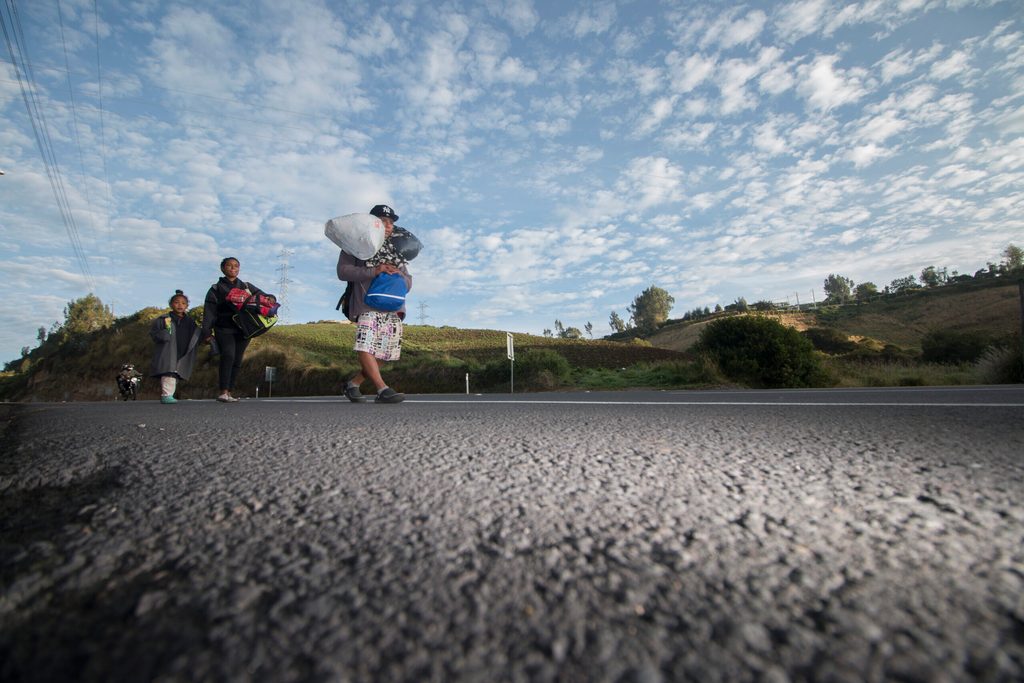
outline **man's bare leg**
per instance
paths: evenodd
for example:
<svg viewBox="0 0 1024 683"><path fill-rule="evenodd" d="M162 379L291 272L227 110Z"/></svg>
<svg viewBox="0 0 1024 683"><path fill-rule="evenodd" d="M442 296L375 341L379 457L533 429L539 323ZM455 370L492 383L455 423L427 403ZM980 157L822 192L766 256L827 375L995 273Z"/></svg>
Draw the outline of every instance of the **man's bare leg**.
<svg viewBox="0 0 1024 683"><path fill-rule="evenodd" d="M360 374L371 381L374 385L377 393L387 386L381 376L377 360L370 352L358 351L357 353L362 370Z"/></svg>

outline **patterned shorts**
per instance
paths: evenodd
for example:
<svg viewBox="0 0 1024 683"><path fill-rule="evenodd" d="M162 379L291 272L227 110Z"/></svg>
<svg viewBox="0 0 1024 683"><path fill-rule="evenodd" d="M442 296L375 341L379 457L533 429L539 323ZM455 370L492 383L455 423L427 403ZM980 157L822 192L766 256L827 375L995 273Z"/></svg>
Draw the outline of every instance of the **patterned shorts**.
<svg viewBox="0 0 1024 683"><path fill-rule="evenodd" d="M370 353L380 361L395 361L400 358L403 329L403 323L398 314L391 312L365 312L358 317L354 351Z"/></svg>

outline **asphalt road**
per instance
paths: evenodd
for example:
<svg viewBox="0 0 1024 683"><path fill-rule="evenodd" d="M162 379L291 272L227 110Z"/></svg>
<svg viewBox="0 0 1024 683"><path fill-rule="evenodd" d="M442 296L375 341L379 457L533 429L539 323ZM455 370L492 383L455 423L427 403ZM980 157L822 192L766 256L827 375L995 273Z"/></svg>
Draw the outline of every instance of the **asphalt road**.
<svg viewBox="0 0 1024 683"><path fill-rule="evenodd" d="M335 399L262 399L224 405L210 401L7 405L0 454L0 677L5 681L673 681L1009 681L1024 679L1024 387L1000 388L761 392L655 392L411 397L403 405L355 405Z"/></svg>

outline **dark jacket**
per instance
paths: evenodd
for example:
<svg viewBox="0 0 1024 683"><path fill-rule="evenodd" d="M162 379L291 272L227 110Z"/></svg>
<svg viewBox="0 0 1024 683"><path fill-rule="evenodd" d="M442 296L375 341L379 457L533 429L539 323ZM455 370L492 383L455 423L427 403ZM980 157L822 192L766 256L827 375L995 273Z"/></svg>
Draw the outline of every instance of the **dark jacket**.
<svg viewBox="0 0 1024 683"><path fill-rule="evenodd" d="M376 310L365 305L365 296L370 285L375 276L375 267L366 265L366 260L357 259L353 255L341 250L337 266L337 274L339 279L353 284L349 304L349 316L350 321L356 321L360 314ZM410 292L412 288L412 277L404 264L398 268L406 282L407 288ZM403 320L407 312L404 304L397 312Z"/></svg>
<svg viewBox="0 0 1024 683"><path fill-rule="evenodd" d="M208 291L204 304L204 313L202 327L202 338L208 337L214 328L223 331L220 333L236 334L241 332L232 319L239 311L232 303L226 300L226 296L231 289L236 288L246 289L253 294L264 294L264 292L250 283L237 279L233 282L222 276Z"/></svg>
<svg viewBox="0 0 1024 683"><path fill-rule="evenodd" d="M188 380L196 362L197 349L201 336L200 327L187 315L180 319L171 312L155 319L150 328L150 335L156 345L151 367L151 376L174 374L181 379Z"/></svg>

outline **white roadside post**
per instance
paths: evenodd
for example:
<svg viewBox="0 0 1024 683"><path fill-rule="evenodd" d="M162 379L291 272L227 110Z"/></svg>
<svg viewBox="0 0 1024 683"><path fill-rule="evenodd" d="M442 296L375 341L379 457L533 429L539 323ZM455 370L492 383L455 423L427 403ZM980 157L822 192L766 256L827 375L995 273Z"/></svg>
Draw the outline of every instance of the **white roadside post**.
<svg viewBox="0 0 1024 683"><path fill-rule="evenodd" d="M513 336L511 333L507 333L507 356L510 361L510 393L514 393L514 362L515 358Z"/></svg>
<svg viewBox="0 0 1024 683"><path fill-rule="evenodd" d="M466 373L465 377L466 395L469 395L470 392L469 387L469 373Z"/></svg>
<svg viewBox="0 0 1024 683"><path fill-rule="evenodd" d="M276 367L265 366L265 380L269 383L268 390L268 398L272 398L272 383L275 377L276 373Z"/></svg>

